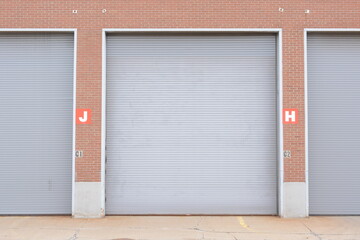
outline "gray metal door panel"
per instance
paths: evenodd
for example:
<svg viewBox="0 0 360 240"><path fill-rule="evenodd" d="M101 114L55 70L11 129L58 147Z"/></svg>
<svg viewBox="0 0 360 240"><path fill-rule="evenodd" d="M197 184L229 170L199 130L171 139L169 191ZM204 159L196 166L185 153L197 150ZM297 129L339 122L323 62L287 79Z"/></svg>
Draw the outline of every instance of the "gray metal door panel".
<svg viewBox="0 0 360 240"><path fill-rule="evenodd" d="M348 33L310 33L308 39L308 94L309 164L309 188L310 214L360 214L360 127L359 123L360 115L360 34Z"/></svg>
<svg viewBox="0 0 360 240"><path fill-rule="evenodd" d="M247 35L235 34L112 34L107 37L107 119L106 214L277 214L276 171L276 35L264 34Z"/></svg>
<svg viewBox="0 0 360 240"><path fill-rule="evenodd" d="M71 214L72 164L73 83L73 34L63 33L0 33L0 40L0 145L0 214Z"/></svg>

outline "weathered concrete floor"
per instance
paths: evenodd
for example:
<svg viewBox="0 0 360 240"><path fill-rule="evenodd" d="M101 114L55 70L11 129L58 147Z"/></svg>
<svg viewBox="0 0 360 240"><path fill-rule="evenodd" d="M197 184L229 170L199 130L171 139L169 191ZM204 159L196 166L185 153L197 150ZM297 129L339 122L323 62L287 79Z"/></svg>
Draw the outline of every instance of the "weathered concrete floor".
<svg viewBox="0 0 360 240"><path fill-rule="evenodd" d="M215 217L209 216L203 217L197 216L185 217L124 216L112 217L108 217L101 219L76 219L60 216L62 217L0 217L0 240L116 240L124 239L145 240L193 240L197 239L210 240L320 240L360 240L360 217L312 217L304 219L282 219L278 217L261 217L257 216L231 217Z"/></svg>

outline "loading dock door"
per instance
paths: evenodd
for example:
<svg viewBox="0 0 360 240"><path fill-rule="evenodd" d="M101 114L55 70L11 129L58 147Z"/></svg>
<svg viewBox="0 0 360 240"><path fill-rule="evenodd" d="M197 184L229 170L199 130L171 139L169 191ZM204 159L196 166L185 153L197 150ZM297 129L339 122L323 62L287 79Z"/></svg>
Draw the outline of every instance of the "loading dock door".
<svg viewBox="0 0 360 240"><path fill-rule="evenodd" d="M360 214L360 127L359 123L360 115L360 34L348 33L311 33L308 37L308 125L309 134L308 138L309 164L309 190L310 214L316 215L337 214L349 215Z"/></svg>
<svg viewBox="0 0 360 240"><path fill-rule="evenodd" d="M106 214L277 214L276 137L276 36L272 34L174 34L126 34L108 34L107 39L107 120Z"/></svg>
<svg viewBox="0 0 360 240"><path fill-rule="evenodd" d="M0 33L0 176L0 214L71 214L72 164L73 88L73 55L74 47L73 34L63 33Z"/></svg>

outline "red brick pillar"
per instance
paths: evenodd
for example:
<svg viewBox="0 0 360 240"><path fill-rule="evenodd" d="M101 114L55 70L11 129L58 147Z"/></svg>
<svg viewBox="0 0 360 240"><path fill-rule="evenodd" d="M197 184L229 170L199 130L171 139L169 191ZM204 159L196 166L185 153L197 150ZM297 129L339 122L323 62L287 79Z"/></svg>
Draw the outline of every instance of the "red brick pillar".
<svg viewBox="0 0 360 240"><path fill-rule="evenodd" d="M307 195L305 149L305 114L304 81L304 28L288 29L283 30L283 108L298 109L298 122L295 124L283 124L283 150L291 153L290 157L284 157L283 162L284 171L283 175L284 177L282 187L283 198L282 199L282 216L287 217L304 217L308 215L307 204L308 199Z"/></svg>
<svg viewBox="0 0 360 240"><path fill-rule="evenodd" d="M102 99L102 30L86 29L79 29L77 33L77 50L76 103L77 109L91 109L91 124L76 124L76 150L83 151L83 156L75 159L75 178L73 208L73 215L77 217L99 217L104 215L104 183L102 182L101 159L101 121Z"/></svg>

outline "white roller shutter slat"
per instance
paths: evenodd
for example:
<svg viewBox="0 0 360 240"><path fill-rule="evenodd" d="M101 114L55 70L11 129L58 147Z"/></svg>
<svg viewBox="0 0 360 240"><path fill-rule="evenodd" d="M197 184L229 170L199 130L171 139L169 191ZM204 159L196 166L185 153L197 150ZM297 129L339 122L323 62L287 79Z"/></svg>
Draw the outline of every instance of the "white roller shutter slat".
<svg viewBox="0 0 360 240"><path fill-rule="evenodd" d="M74 46L73 34L67 33L0 33L0 40L0 181L0 214L71 214L72 165L73 73L73 56Z"/></svg>
<svg viewBox="0 0 360 240"><path fill-rule="evenodd" d="M276 112L276 36L269 34L159 34L111 34L107 36L107 121L106 210L107 214L277 214Z"/></svg>
<svg viewBox="0 0 360 240"><path fill-rule="evenodd" d="M309 134L308 138L309 164L309 188L310 214L317 215L351 215L360 214L360 127L359 123L360 115L360 34L348 33L311 33L308 37L308 121Z"/></svg>

